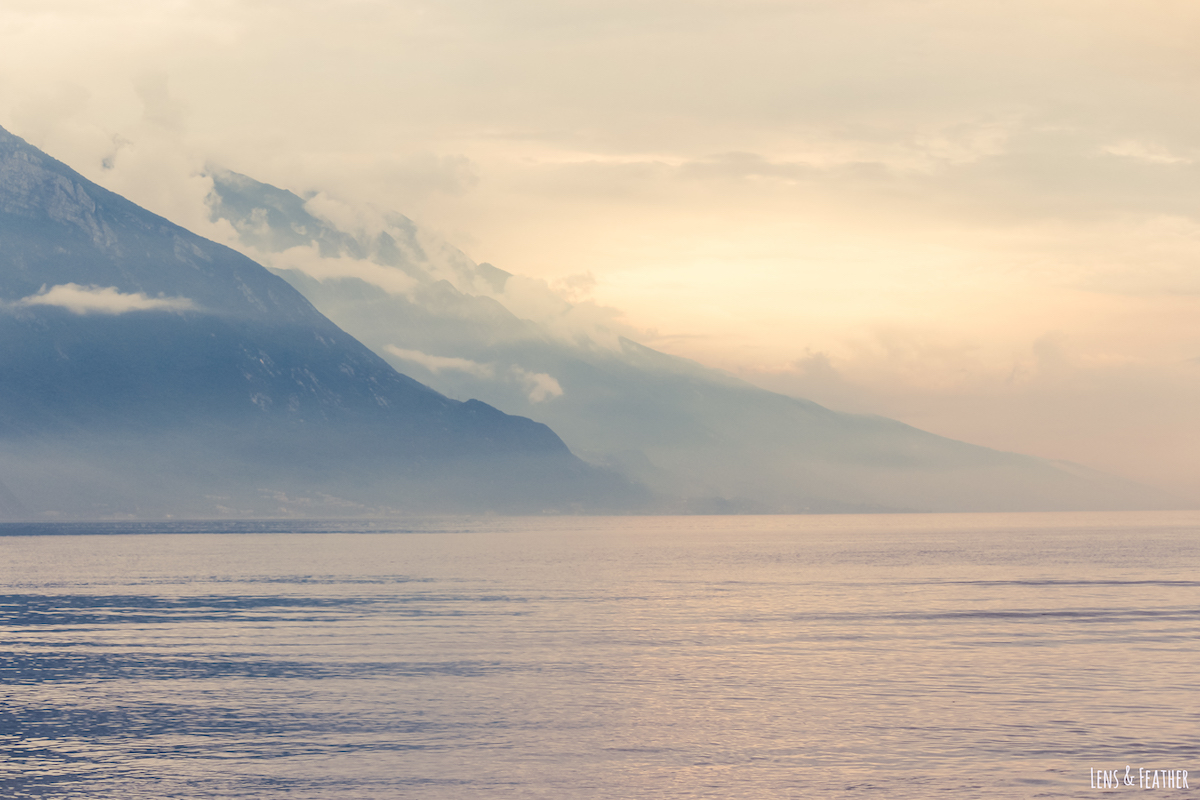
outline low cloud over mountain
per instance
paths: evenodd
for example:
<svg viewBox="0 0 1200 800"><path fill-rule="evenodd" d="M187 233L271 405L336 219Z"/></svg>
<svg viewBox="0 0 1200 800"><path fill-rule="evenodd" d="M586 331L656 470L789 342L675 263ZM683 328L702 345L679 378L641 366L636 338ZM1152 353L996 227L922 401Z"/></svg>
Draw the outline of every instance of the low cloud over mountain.
<svg viewBox="0 0 1200 800"><path fill-rule="evenodd" d="M38 293L16 301L18 306L54 306L66 309L76 314L90 314L94 313L115 315L136 311L181 311L196 310L196 306L188 298L174 297L151 298L140 292L132 293L123 293L115 287L81 286L73 282L41 289Z"/></svg>

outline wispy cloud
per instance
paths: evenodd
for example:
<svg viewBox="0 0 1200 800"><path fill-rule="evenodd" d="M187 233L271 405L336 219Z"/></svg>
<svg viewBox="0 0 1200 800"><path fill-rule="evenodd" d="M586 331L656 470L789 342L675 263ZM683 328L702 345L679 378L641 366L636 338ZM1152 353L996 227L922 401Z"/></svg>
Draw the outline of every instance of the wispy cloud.
<svg viewBox="0 0 1200 800"><path fill-rule="evenodd" d="M387 345L386 351L406 361L415 363L435 373L446 371L457 371L483 378L492 378L495 374L494 368L490 365L463 358L437 356L424 353L420 351L406 349L391 345Z"/></svg>
<svg viewBox="0 0 1200 800"><path fill-rule="evenodd" d="M79 315L96 314L117 315L135 311L178 311L196 310L195 304L189 299L181 297L162 297L152 298L143 293L123 293L114 287L82 286L72 282L48 288L44 287L36 294L23 298L16 303L21 306L57 306Z"/></svg>
<svg viewBox="0 0 1200 800"><path fill-rule="evenodd" d="M280 253L271 253L246 247L241 248L258 261L274 269L297 270L319 281L355 278L396 295L408 295L417 285L417 281L402 270L378 264L368 260L345 256L323 257L317 245L292 247Z"/></svg>
<svg viewBox="0 0 1200 800"><path fill-rule="evenodd" d="M514 366L511 373L520 381L528 392L527 396L530 401L536 403L544 402L563 395L563 390L557 379L546 373L534 373Z"/></svg>
<svg viewBox="0 0 1200 800"><path fill-rule="evenodd" d="M549 374L530 371L516 365L499 370L493 365L458 357L437 356L388 344L384 349L388 353L405 361L419 365L436 374L449 371L462 373L486 380L496 380L520 386L530 402L539 403L563 396L564 392L558 380Z"/></svg>

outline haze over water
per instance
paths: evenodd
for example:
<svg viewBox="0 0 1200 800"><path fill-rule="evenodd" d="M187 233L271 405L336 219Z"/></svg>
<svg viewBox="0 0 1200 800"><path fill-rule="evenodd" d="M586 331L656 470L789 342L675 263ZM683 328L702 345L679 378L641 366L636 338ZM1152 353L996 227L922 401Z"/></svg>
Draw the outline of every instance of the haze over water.
<svg viewBox="0 0 1200 800"><path fill-rule="evenodd" d="M1200 769L1197 650L1200 628L1200 511L1160 513L454 519L333 523L176 523L0 527L0 676L0 791L11 797L130 798L461 798L1092 797L1089 769Z"/></svg>

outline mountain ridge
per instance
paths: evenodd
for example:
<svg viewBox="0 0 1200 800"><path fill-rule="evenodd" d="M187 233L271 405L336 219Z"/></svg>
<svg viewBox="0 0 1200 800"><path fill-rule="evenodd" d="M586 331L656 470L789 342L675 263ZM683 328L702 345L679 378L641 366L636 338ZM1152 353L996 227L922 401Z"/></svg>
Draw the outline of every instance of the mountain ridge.
<svg viewBox="0 0 1200 800"><path fill-rule="evenodd" d="M304 197L236 173L214 170L209 219L229 223L238 234L236 245L255 255L381 356L451 396L478 396L500 408L545 421L581 456L649 484L664 500L662 508L684 511L715 509L791 512L830 510L1029 510L1170 507L1177 501L1156 490L1093 471L1060 468L1051 461L959 442L881 416L848 414L755 387L737 377L642 345L615 331L599 331L608 344L580 332L557 333L547 323L520 316L532 282L486 263L478 265L452 246L436 242L408 218L394 212L374 212L374 226L350 231L319 215L318 193ZM538 375L558 390L535 395L521 376ZM567 301L542 298L546 306L562 316L572 312ZM407 277L408 283L394 281L386 269Z"/></svg>
<svg viewBox="0 0 1200 800"><path fill-rule="evenodd" d="M483 402L454 400L406 375L326 318L292 286L236 250L200 237L101 187L0 127L0 452L0 478L30 512L87 514L88 504L71 506L70 496L124 494L124 507L165 512L184 494L191 513L204 513L205 496L233 492L243 508L263 507L254 494L321 494L359 507L531 510L606 506L612 498L636 494L631 485L579 461L549 427L525 417L505 414ZM304 478L323 471L296 463L306 458L331 460L339 469L324 470L325 480ZM210 460L202 486L188 486L198 472L186 459ZM138 484L161 483L173 474L170 491L142 491ZM105 466L118 463L126 483L104 478ZM80 473L108 490L79 490ZM137 466L140 457L159 475ZM174 462L154 448L178 454Z"/></svg>

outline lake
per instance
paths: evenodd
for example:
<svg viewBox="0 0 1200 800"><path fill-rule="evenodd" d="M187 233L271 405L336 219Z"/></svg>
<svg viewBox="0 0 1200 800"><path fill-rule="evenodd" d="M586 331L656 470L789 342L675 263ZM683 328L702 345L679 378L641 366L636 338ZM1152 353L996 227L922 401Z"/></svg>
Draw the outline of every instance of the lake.
<svg viewBox="0 0 1200 800"><path fill-rule="evenodd" d="M490 798L1056 798L1139 791L1138 780L1200 782L1200 512L1147 513L640 517L432 518L384 521L0 525L0 795L15 798ZM1092 788L1115 776L1119 789Z"/></svg>

